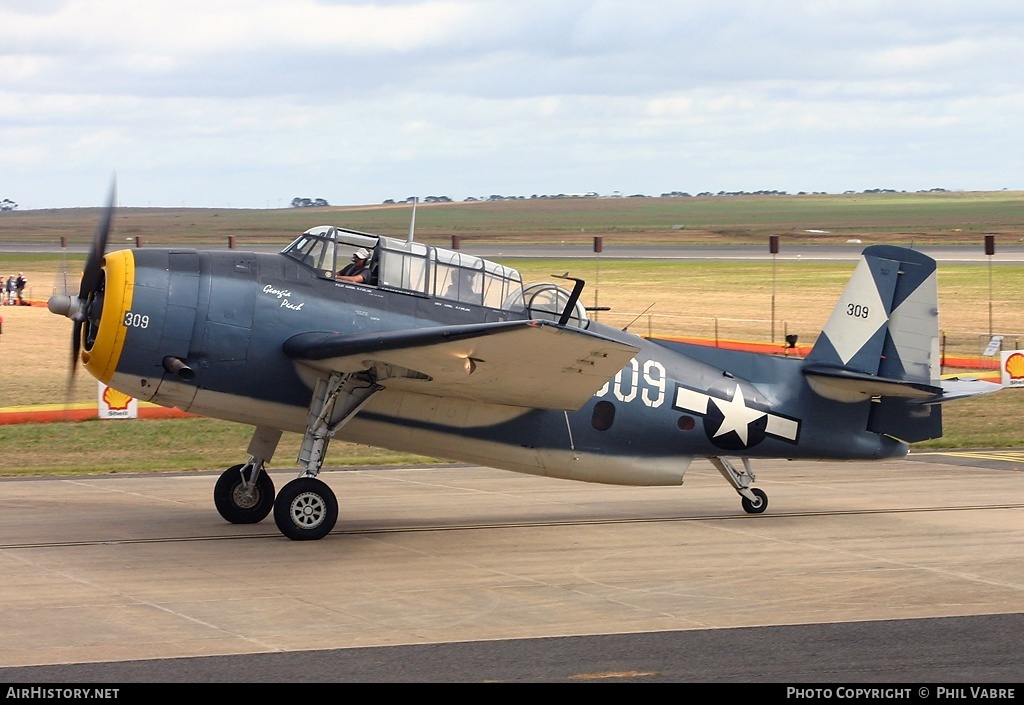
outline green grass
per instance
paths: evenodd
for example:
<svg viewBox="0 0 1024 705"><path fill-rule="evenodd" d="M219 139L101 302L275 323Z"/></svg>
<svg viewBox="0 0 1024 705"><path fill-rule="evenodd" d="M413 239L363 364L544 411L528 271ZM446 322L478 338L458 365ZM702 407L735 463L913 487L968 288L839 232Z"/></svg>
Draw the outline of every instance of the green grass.
<svg viewBox="0 0 1024 705"><path fill-rule="evenodd" d="M915 444L911 449L946 449L1020 447L1024 441L1020 424L1024 407L1024 391L1017 389L1005 389L992 394L950 402L943 405L943 437Z"/></svg>
<svg viewBox="0 0 1024 705"><path fill-rule="evenodd" d="M77 475L164 472L217 471L248 460L247 448L252 431L250 426L212 419L190 418L184 419L63 422L0 426L0 447L4 448L0 476ZM335 440L330 446L325 466L356 466L426 464L439 462L432 458L394 452ZM283 436L271 468L278 469L297 467L295 462L301 442L301 435L288 433Z"/></svg>
<svg viewBox="0 0 1024 705"><path fill-rule="evenodd" d="M420 205L416 217L417 239L435 244L448 243L452 235L498 242L588 241L594 234L606 236L608 245L672 242L704 244L735 243L762 243L769 233L809 242L843 242L851 236L869 235L894 244L915 242L978 243L982 234L996 233L1006 242L1017 242L1024 234L1024 192L995 192L640 198L537 199ZM283 245L312 225L331 224L403 238L410 227L411 206L403 205L312 208L229 209L120 208L116 214L110 244L133 243L137 236L146 244L226 244L229 236L236 236L236 245ZM100 208L0 212L0 241L59 242L63 235L70 243L88 244L100 215ZM826 234L813 234L806 230L827 230Z"/></svg>

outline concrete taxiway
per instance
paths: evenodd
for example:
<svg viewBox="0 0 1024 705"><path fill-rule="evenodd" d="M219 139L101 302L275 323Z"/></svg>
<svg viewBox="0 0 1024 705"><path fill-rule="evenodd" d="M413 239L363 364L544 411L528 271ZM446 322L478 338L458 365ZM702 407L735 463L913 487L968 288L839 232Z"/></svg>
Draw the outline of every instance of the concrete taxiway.
<svg viewBox="0 0 1024 705"><path fill-rule="evenodd" d="M309 650L571 636L861 622L1024 613L1024 452L1002 451L979 456L934 454L874 463L757 462L754 469L771 502L765 515L744 515L737 497L708 462L694 462L682 488L609 487L527 476L476 467L448 466L325 472L342 505L335 533L318 542L292 542L280 536L270 517L259 525L237 526L223 523L211 503L216 474L0 480L0 667L240 654L289 654ZM271 473L280 488L293 474Z"/></svg>

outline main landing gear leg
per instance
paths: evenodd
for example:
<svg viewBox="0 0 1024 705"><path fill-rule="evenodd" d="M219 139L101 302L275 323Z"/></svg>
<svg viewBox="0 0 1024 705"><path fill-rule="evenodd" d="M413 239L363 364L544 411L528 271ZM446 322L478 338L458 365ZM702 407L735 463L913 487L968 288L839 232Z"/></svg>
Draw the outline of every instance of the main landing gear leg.
<svg viewBox="0 0 1024 705"><path fill-rule="evenodd" d="M214 491L215 505L223 518L232 523L241 524L258 523L268 515L274 506L275 490L272 480L265 470L265 464L271 460L281 435L281 431L257 426L249 445L250 458L246 463L230 467L219 478Z"/></svg>
<svg viewBox="0 0 1024 705"><path fill-rule="evenodd" d="M320 379L313 394L306 429L298 458L302 470L299 477L285 485L280 492L274 505L275 522L282 533L292 540L315 540L326 536L334 527L338 514L337 499L328 485L317 479L325 457L330 440L342 427L358 413L374 394L384 388L372 380L369 375L332 373L329 377Z"/></svg>
<svg viewBox="0 0 1024 705"><path fill-rule="evenodd" d="M741 496L741 503L745 512L755 514L763 513L767 509L768 501L766 493L762 489L749 487L756 479L752 471L749 459L745 457L741 459L745 470L739 470L725 458L719 457L708 458L712 463Z"/></svg>

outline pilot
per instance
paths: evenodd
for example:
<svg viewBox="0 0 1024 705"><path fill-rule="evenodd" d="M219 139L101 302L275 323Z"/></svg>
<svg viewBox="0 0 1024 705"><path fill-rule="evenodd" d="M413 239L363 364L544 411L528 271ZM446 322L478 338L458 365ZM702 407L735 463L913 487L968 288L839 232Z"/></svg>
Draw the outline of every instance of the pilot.
<svg viewBox="0 0 1024 705"><path fill-rule="evenodd" d="M352 262L337 273L336 280L345 281L365 284L369 282L371 274L370 269L367 264L370 254L365 248L360 248L352 254Z"/></svg>
<svg viewBox="0 0 1024 705"><path fill-rule="evenodd" d="M475 289L475 276L476 272L464 269L459 269L456 277L451 283L445 293L445 297L462 301L478 303L479 294Z"/></svg>

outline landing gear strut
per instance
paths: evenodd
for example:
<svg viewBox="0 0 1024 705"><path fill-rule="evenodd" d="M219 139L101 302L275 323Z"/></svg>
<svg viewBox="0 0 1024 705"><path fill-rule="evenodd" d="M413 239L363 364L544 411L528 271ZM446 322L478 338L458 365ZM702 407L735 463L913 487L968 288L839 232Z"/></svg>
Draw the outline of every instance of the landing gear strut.
<svg viewBox="0 0 1024 705"><path fill-rule="evenodd" d="M258 523L273 510L276 524L285 537L295 540L313 540L323 538L334 528L338 515L338 502L330 487L316 478L321 469L330 440L340 428L357 414L374 394L384 388L374 382L375 372L349 374L333 373L317 382L310 406L307 425L298 459L302 469L300 476L285 485L275 499L275 487L263 467L271 459L282 434L279 430L262 427L257 428L249 445L250 458L247 463L231 467L222 474L216 485L214 495L216 507L223 518L232 523Z"/></svg>
<svg viewBox="0 0 1024 705"><path fill-rule="evenodd" d="M708 458L712 463L741 496L741 504L745 512L753 514L763 513L767 509L768 503L767 495L762 489L749 487L756 479L751 469L749 458L742 458L744 469L740 470L723 457L713 457Z"/></svg>
<svg viewBox="0 0 1024 705"><path fill-rule="evenodd" d="M287 537L294 540L316 540L324 537L334 528L338 515L337 499L329 486L316 478L321 469L330 440L342 427L358 413L374 394L384 388L371 380L372 374L348 374L332 373L329 377L321 378L318 382L311 401L307 425L298 459L299 464L303 467L299 478L291 481L281 489L274 506L274 517L279 530Z"/></svg>

